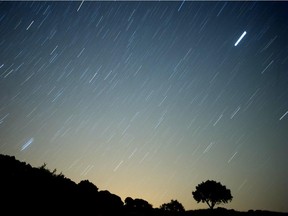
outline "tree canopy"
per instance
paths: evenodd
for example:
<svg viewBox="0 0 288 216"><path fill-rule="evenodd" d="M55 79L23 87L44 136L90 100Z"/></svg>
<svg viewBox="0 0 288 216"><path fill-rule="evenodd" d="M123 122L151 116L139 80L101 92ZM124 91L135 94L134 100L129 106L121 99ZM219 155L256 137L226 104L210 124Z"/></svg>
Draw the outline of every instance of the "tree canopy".
<svg viewBox="0 0 288 216"><path fill-rule="evenodd" d="M172 200L168 203L165 203L160 206L160 209L167 211L176 212L185 212L185 209L181 203L176 200Z"/></svg>
<svg viewBox="0 0 288 216"><path fill-rule="evenodd" d="M219 182L217 182L213 180L208 180L206 181L201 183L196 186L196 190L192 192L193 197L197 202L198 203L200 202L207 203L210 209L213 209L216 204L227 203L228 201L232 201L232 198L231 191Z"/></svg>

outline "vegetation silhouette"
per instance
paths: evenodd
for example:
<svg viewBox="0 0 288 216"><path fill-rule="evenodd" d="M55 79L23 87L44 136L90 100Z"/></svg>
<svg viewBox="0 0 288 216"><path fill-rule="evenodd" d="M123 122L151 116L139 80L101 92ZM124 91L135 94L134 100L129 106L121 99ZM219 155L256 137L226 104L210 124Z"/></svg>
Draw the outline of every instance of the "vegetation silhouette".
<svg viewBox="0 0 288 216"><path fill-rule="evenodd" d="M151 204L145 200L138 198L132 199L134 198L128 197L127 197L124 202L125 202L124 209L125 207L125 212L130 214L131 215L152 215L153 213L153 208Z"/></svg>
<svg viewBox="0 0 288 216"><path fill-rule="evenodd" d="M179 200L174 200L172 199L169 203L165 203L160 206L160 209L165 211L167 213L165 214L170 216L174 215L172 216L180 215L184 215L183 213L185 212L185 208L183 206L180 202L177 201Z"/></svg>
<svg viewBox="0 0 288 216"><path fill-rule="evenodd" d="M210 209L213 209L216 204L226 203L230 201L232 201L233 198L231 194L231 191L224 186L219 182L217 182L213 180L208 180L206 181L201 183L196 186L196 191L192 192L193 197L198 203L200 202L207 203Z"/></svg>
<svg viewBox="0 0 288 216"><path fill-rule="evenodd" d="M1 172L0 183L0 192L1 196L0 209L0 214L5 215L61 215L80 215L84 216L88 215L99 216L182 216L202 216L213 215L230 216L247 215L256 216L260 215L269 216L280 215L278 216L288 215L287 213L283 213L263 211L255 211L241 212L220 208L212 210L193 210L185 211L184 207L177 200L173 200L160 206L160 208L154 208L148 201L138 198L134 199L130 197L126 198L124 204L119 196L106 190L100 190L93 183L86 179L79 182L78 184L66 177L61 173L57 174L57 169L51 171L47 168L45 162L42 166L34 168L30 165L15 159L14 156L0 154L0 168Z"/></svg>

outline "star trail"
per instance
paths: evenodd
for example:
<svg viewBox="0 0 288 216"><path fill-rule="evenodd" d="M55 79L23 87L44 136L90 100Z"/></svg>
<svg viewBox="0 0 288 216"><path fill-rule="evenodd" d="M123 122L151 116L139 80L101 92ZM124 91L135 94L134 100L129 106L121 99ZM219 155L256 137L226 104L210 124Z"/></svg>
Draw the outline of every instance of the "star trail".
<svg viewBox="0 0 288 216"><path fill-rule="evenodd" d="M288 131L288 2L250 1L57 1L0 1L0 153L14 156L18 159L39 167L45 163L52 170L56 169L75 182L88 179L102 190L108 190L124 199L128 197L145 199L155 207L176 198L187 209L206 208L205 204L197 204L191 194L198 184L209 179L218 181L231 190L233 201L224 207L240 210L258 209L288 212L287 202L288 175L287 171Z"/></svg>

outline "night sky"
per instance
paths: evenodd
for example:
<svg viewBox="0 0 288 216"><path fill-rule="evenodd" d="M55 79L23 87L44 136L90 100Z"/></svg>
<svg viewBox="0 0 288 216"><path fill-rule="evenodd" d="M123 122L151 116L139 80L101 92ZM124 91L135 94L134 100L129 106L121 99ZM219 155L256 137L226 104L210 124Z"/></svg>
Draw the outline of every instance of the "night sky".
<svg viewBox="0 0 288 216"><path fill-rule="evenodd" d="M209 207L205 204L199 204L192 198L192 192L198 184L209 179L218 181L231 190L232 202L222 206L242 211L254 209L288 212L288 167L288 2L216 1L171 1L161 2L129 1L125 2L75 1L50 2L40 1L0 2L0 153L11 155L36 167L46 164L50 170L55 169L77 183L87 178L101 190L108 190L124 199L128 197L145 199L155 208L176 198L187 210Z"/></svg>

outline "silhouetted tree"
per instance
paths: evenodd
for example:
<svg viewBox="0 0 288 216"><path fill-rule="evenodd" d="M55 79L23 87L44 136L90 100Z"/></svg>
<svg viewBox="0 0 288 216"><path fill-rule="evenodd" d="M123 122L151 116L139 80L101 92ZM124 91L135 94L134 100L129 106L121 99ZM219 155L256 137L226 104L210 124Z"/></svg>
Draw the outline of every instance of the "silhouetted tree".
<svg viewBox="0 0 288 216"><path fill-rule="evenodd" d="M169 203L165 203L160 206L160 209L167 211L174 212L184 212L185 210L182 204L176 200L171 200L171 202Z"/></svg>
<svg viewBox="0 0 288 216"><path fill-rule="evenodd" d="M145 200L137 198L135 199L134 200L134 207L135 207L139 209L152 209L152 205Z"/></svg>
<svg viewBox="0 0 288 216"><path fill-rule="evenodd" d="M107 213L112 214L121 212L123 207L123 203L121 199L118 195L108 192L110 191L105 190L104 191L100 191L98 192L98 196L97 205L99 205L100 211L103 213Z"/></svg>
<svg viewBox="0 0 288 216"><path fill-rule="evenodd" d="M96 211L99 210L99 206L97 205L96 204L98 200L98 190L97 186L96 186L88 180L81 180L77 185L78 193L79 203L81 206L85 206L85 209L90 208L88 207L94 206L94 210Z"/></svg>
<svg viewBox="0 0 288 216"><path fill-rule="evenodd" d="M125 204L124 207L124 211L125 211L127 215L137 215L141 216L148 215L152 215L153 211L153 208L151 204L145 200L138 198L132 199L134 198L128 197L124 200Z"/></svg>
<svg viewBox="0 0 288 216"><path fill-rule="evenodd" d="M79 189L85 192L94 193L98 192L98 190L97 186L96 186L88 180L82 180L82 181L78 183L78 185Z"/></svg>
<svg viewBox="0 0 288 216"><path fill-rule="evenodd" d="M198 202L196 203L202 202L206 202L210 209L213 209L216 204L225 203L229 202L227 201L232 201L232 196L230 190L228 189L220 183L212 180L208 180L205 182L200 183L197 187L196 185L196 191L192 192L193 198Z"/></svg>
<svg viewBox="0 0 288 216"><path fill-rule="evenodd" d="M127 197L126 199L125 197L124 204L125 202L125 207L128 208L133 208L134 202L133 198L129 197Z"/></svg>

